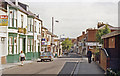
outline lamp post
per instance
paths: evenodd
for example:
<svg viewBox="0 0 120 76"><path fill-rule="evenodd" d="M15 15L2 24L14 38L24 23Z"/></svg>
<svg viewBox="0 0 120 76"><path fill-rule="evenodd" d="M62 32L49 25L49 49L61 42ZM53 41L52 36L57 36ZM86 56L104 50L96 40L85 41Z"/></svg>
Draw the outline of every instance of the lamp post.
<svg viewBox="0 0 120 76"><path fill-rule="evenodd" d="M52 17L52 34L53 36L51 38L51 45L54 45L53 44L53 40L54 34L54 22L58 22L56 23L60 22L58 20L54 20L54 17ZM53 50L53 46L52 47L52 51Z"/></svg>

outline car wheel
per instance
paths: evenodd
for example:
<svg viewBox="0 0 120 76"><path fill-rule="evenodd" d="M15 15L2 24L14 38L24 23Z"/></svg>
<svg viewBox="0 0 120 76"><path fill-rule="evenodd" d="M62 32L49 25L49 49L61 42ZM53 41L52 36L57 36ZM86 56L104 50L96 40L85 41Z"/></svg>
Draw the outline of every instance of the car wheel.
<svg viewBox="0 0 120 76"><path fill-rule="evenodd" d="M44 59L41 59L41 63L43 60Z"/></svg>
<svg viewBox="0 0 120 76"><path fill-rule="evenodd" d="M51 62L51 59L50 60Z"/></svg>

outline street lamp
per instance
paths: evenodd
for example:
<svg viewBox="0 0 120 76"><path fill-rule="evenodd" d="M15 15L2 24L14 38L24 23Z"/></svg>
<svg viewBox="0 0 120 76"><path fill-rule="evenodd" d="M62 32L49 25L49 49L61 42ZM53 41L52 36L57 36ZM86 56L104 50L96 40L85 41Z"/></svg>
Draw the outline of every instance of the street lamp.
<svg viewBox="0 0 120 76"><path fill-rule="evenodd" d="M54 20L54 17L52 17L52 36L54 33L54 22L58 22L56 23L60 22L58 20ZM51 44L53 44L53 35L52 37Z"/></svg>
<svg viewBox="0 0 120 76"><path fill-rule="evenodd" d="M52 34L54 34L53 31L54 33L54 17L52 17ZM55 21L56 22L58 23L60 21L56 20Z"/></svg>
<svg viewBox="0 0 120 76"><path fill-rule="evenodd" d="M53 41L54 32L54 22L58 22L56 23L60 22L58 20L54 20L54 17L52 17L52 34L53 36L51 37L52 41L51 39L51 46L52 44L53 45ZM53 50L53 46L52 47L52 51Z"/></svg>

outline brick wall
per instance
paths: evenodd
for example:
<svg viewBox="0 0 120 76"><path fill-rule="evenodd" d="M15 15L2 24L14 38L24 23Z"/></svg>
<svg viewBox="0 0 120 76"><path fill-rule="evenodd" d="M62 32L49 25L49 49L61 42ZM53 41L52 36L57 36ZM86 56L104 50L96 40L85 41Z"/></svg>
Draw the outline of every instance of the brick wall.
<svg viewBox="0 0 120 76"><path fill-rule="evenodd" d="M88 30L87 36L88 35L87 41L90 42L88 41L92 42L95 42L96 40L96 34L97 30Z"/></svg>

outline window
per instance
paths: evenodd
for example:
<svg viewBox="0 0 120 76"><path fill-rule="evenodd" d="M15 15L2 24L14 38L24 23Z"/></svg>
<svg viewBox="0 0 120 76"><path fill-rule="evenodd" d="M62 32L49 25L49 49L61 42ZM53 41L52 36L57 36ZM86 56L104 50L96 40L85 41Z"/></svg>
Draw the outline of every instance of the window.
<svg viewBox="0 0 120 76"><path fill-rule="evenodd" d="M23 28L23 15L21 15L21 28Z"/></svg>
<svg viewBox="0 0 120 76"><path fill-rule="evenodd" d="M18 54L17 47L17 37L9 37L8 40L8 54Z"/></svg>
<svg viewBox="0 0 120 76"><path fill-rule="evenodd" d="M17 27L17 14L16 10L10 10L10 23L9 27Z"/></svg>
<svg viewBox="0 0 120 76"><path fill-rule="evenodd" d="M33 29L32 18L28 18L28 31L33 31Z"/></svg>
<svg viewBox="0 0 120 76"><path fill-rule="evenodd" d="M17 47L17 37L15 37L14 40L14 54L18 54Z"/></svg>
<svg viewBox="0 0 120 76"><path fill-rule="evenodd" d="M34 32L36 32L36 20L35 22L34 26L35 24Z"/></svg>
<svg viewBox="0 0 120 76"><path fill-rule="evenodd" d="M31 51L33 51L33 39L31 39Z"/></svg>
<svg viewBox="0 0 120 76"><path fill-rule="evenodd" d="M33 33L33 20L31 18L30 21L31 30Z"/></svg>
<svg viewBox="0 0 120 76"><path fill-rule="evenodd" d="M13 37L9 37L8 40L9 38L8 43L8 50L9 52L7 53L12 54L13 54Z"/></svg>
<svg viewBox="0 0 120 76"><path fill-rule="evenodd" d="M40 22L39 25L39 35L41 30L40 29Z"/></svg>
<svg viewBox="0 0 120 76"><path fill-rule="evenodd" d="M9 27L14 27L14 26L13 23L14 25L13 20L13 10L11 10L10 13L10 23Z"/></svg>
<svg viewBox="0 0 120 76"><path fill-rule="evenodd" d="M28 24L27 28L29 32L30 30L30 18L28 18L28 23L27 26Z"/></svg>
<svg viewBox="0 0 120 76"><path fill-rule="evenodd" d="M31 47L30 49L31 46L31 42L29 38L28 40L28 52L31 52Z"/></svg>
<svg viewBox="0 0 120 76"><path fill-rule="evenodd" d="M36 51L36 39L35 41L35 53Z"/></svg>

